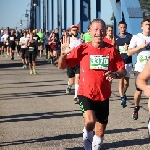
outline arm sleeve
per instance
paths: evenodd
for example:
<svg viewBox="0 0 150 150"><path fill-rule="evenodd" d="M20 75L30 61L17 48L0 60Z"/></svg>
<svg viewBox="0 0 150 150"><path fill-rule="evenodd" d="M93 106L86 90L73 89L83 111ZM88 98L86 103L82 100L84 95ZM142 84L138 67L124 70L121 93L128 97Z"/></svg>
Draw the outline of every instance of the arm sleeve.
<svg viewBox="0 0 150 150"><path fill-rule="evenodd" d="M116 72L122 69L125 69L125 65L123 60L120 54L117 50L117 49L114 48L113 56L112 57L114 58L114 62L112 68L114 69L112 70Z"/></svg>
<svg viewBox="0 0 150 150"><path fill-rule="evenodd" d="M129 46L129 48L135 48L137 45L137 35L133 35L133 37L131 39Z"/></svg>

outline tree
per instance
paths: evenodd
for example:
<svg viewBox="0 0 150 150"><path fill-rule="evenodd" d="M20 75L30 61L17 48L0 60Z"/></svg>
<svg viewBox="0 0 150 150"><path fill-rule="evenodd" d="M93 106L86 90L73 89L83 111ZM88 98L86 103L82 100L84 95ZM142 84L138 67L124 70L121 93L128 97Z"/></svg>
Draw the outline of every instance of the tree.
<svg viewBox="0 0 150 150"><path fill-rule="evenodd" d="M139 0L143 14L143 18L149 18L150 16L150 0Z"/></svg>

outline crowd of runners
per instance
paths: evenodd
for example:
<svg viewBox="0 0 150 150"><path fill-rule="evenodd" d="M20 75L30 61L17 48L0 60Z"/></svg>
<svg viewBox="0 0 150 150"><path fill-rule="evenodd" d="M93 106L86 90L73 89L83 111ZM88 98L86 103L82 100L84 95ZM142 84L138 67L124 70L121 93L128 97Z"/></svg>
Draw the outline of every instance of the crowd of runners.
<svg viewBox="0 0 150 150"><path fill-rule="evenodd" d="M43 32L42 29L36 29L31 31L30 29L16 31L14 30L9 31L9 27L5 30L1 30L0 37L0 54L4 57L9 58L13 60L17 57L21 57L22 63L22 68L25 69L29 68L29 74L36 74L36 60L40 57L45 57L45 62L56 65L57 64L59 69L63 69L67 68L67 73L68 81L66 89L66 94L71 94L73 85L75 85L74 103L79 105L82 111L84 119L83 140L85 150L98 150L100 149L104 139L104 135L108 121L109 111L109 100L111 93L112 79L118 79L118 90L121 102L121 107L127 107L127 101L128 97L127 92L129 85L130 76L132 71L132 55L137 54L137 60L134 71L135 79L135 86L136 90L134 96L134 101L135 105L132 116L133 120L137 120L139 115L141 94L143 90L147 97L150 97L150 86L146 84L150 78L150 60L149 62L150 54L150 19L144 19L139 26L141 26L142 32L135 35L127 32L127 25L124 21L120 21L118 25L119 35L114 35L112 26L107 26L103 20L99 19L95 19L88 25L86 33L80 33L78 25L73 25L67 30L62 30L62 35L57 34L59 33L57 27L55 30ZM148 119L148 130L150 135L150 119ZM150 112L150 99L148 104ZM17 52L16 55L13 53Z"/></svg>

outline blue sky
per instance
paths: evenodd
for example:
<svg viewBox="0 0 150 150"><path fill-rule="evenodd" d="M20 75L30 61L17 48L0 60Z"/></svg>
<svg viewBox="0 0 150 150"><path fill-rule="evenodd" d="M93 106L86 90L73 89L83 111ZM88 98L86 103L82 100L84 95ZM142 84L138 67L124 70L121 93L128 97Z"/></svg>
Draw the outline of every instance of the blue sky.
<svg viewBox="0 0 150 150"><path fill-rule="evenodd" d="M27 20L24 15L26 12L25 10L30 8L30 6L27 7L27 6L30 2L30 0L0 0L0 16L1 20L0 24L0 28L2 27L6 28L8 25L11 28L20 27L20 25L19 25L21 17L22 17L22 20ZM102 8L101 18L104 19L107 24L109 24L111 23L110 20L112 14L112 10L110 2L110 0L101 0L102 2ZM23 21L23 26L21 27L25 28L27 26L26 21ZM107 5L107 10L106 8Z"/></svg>

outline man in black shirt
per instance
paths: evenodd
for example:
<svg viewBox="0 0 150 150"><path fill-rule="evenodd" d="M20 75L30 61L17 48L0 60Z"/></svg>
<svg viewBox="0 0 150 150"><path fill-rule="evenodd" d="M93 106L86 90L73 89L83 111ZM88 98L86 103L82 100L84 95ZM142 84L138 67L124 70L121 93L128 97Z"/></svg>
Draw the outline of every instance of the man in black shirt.
<svg viewBox="0 0 150 150"><path fill-rule="evenodd" d="M128 56L127 54L128 48L129 43L130 45L130 41L132 37L132 35L131 34L126 32L127 26L128 25L124 22L123 21L119 22L118 26L119 32L119 36L118 34L115 38L115 41L117 48L123 59L125 64L125 69L127 70L127 74L125 78L119 79L119 92L121 99L121 104L123 107L123 108L127 106L126 103L127 98L126 95L127 88L129 87L129 81L130 75L132 71L132 56Z"/></svg>
<svg viewBox="0 0 150 150"><path fill-rule="evenodd" d="M14 30L13 31L12 29L11 34L8 39L9 47L10 52L11 60L14 60L14 53L16 45L16 40L17 40Z"/></svg>

